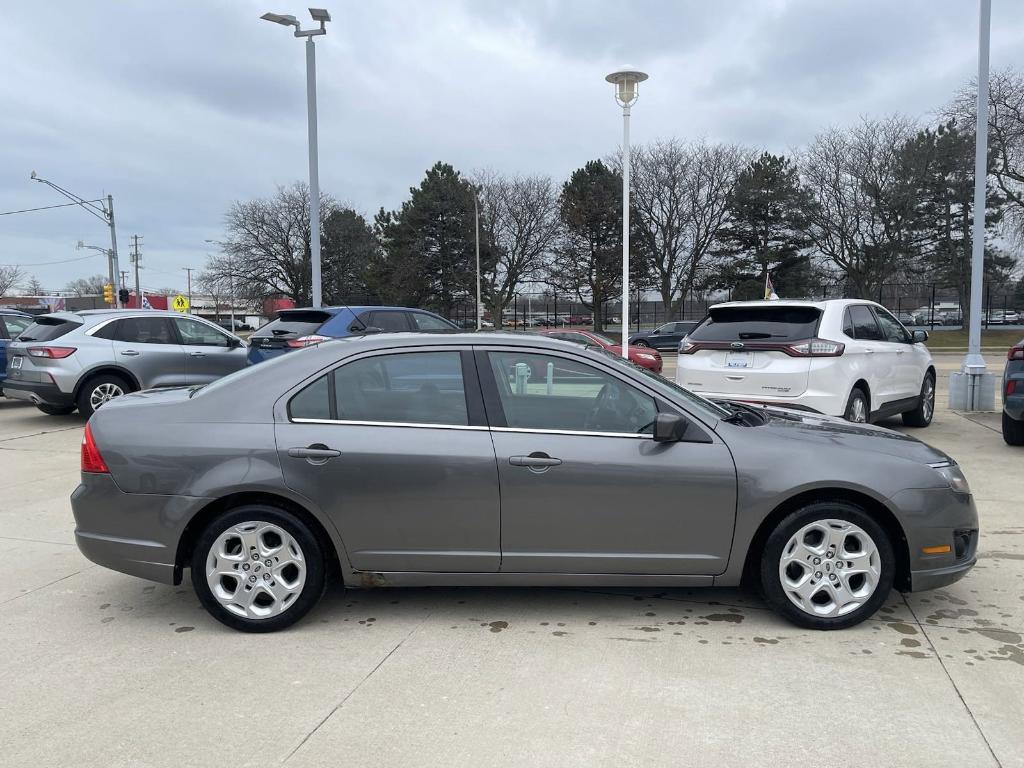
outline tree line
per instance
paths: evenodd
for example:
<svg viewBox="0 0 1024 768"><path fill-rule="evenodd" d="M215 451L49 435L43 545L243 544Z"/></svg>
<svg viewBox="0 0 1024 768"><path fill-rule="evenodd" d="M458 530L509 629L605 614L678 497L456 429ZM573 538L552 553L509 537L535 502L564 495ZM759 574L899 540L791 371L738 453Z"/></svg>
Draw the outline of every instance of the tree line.
<svg viewBox="0 0 1024 768"><path fill-rule="evenodd" d="M631 156L631 282L635 288L657 294L665 311L673 314L691 292L729 289L733 298L761 298L767 276L780 296L803 297L827 283L851 296L874 297L883 283L928 282L955 287L965 314L968 310L973 216L975 88L968 84L925 125L901 115L862 119L853 126L824 129L806 146L784 156L733 144L670 138L633 148ZM321 200L323 295L327 303L366 300L432 308L444 314L475 299L475 213L479 209L482 303L497 324L520 290L550 289L596 310L621 295L622 203L621 154L589 161L560 183L545 175L511 176L488 170L465 175L448 163L436 162L398 210L381 210L370 220L324 193ZM265 199L235 202L226 214L221 252L210 259L198 285L207 293L225 295L228 281L237 295L256 300L278 294L306 306L310 300L310 239L307 185L295 182ZM1003 287L1018 279L1016 253L1024 242L1024 76L1011 69L993 73L990 86L989 177L985 212L986 281ZM594 311L595 324L599 329L603 312Z"/></svg>

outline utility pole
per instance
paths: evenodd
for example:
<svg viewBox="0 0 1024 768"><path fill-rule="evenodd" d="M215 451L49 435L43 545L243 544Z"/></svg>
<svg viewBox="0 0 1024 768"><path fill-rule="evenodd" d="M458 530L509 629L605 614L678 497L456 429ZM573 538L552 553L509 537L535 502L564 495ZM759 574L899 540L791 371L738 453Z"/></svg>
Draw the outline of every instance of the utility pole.
<svg viewBox="0 0 1024 768"><path fill-rule="evenodd" d="M121 280L121 284L123 285L127 283L128 276L128 272L126 271L120 271Z"/></svg>
<svg viewBox="0 0 1024 768"><path fill-rule="evenodd" d="M187 272L187 296L189 304L188 310L188 314L192 313L191 309L192 299L192 292L191 283L192 285L191 272L195 269L186 267L182 268Z"/></svg>
<svg viewBox="0 0 1024 768"><path fill-rule="evenodd" d="M131 259L134 265L135 300L137 309L141 309L142 305L140 288L139 265L140 260L139 243L139 235L132 235L132 244Z"/></svg>
<svg viewBox="0 0 1024 768"><path fill-rule="evenodd" d="M111 258L113 265L114 273L119 273L119 263L117 251L115 222L112 195L107 195L107 216L110 230L111 240ZM120 289L124 284L122 281L121 285L115 286L115 306L118 308L123 308L119 293Z"/></svg>

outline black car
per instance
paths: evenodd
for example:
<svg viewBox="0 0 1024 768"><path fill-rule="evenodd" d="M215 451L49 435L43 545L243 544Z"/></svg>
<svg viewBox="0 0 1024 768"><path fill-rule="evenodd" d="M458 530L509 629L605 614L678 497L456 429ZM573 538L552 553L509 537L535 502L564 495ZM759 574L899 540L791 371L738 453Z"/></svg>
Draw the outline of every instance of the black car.
<svg viewBox="0 0 1024 768"><path fill-rule="evenodd" d="M1015 446L1024 445L1024 339L1007 351L1007 362L1004 370L1003 385L1002 433L1006 443Z"/></svg>
<svg viewBox="0 0 1024 768"><path fill-rule="evenodd" d="M640 331L629 336L629 344L637 346L647 346L662 351L677 351L680 341L698 325L698 321L673 321L648 331Z"/></svg>

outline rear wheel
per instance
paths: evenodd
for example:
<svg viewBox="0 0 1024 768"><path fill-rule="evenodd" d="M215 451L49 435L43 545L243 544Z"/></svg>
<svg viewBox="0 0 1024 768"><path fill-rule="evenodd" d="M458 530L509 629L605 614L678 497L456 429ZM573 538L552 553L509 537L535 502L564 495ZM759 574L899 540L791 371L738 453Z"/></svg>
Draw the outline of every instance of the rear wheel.
<svg viewBox="0 0 1024 768"><path fill-rule="evenodd" d="M643 339L639 339L631 343L633 346L642 347L650 347L649 343Z"/></svg>
<svg viewBox="0 0 1024 768"><path fill-rule="evenodd" d="M1007 445L1016 446L1024 445L1024 420L1018 420L1013 418L1003 411L1002 416L1002 434Z"/></svg>
<svg viewBox="0 0 1024 768"><path fill-rule="evenodd" d="M860 507L844 501L815 502L792 513L782 520L768 538L761 560L761 581L765 596L774 609L799 627L822 630L841 629L857 624L873 615L889 595L894 579L895 557L890 540L882 527Z"/></svg>
<svg viewBox="0 0 1024 768"><path fill-rule="evenodd" d="M934 413L935 393L935 376L929 372L925 376L923 381L917 406L913 410L902 413L902 420L905 425L913 427L926 427L930 425Z"/></svg>
<svg viewBox="0 0 1024 768"><path fill-rule="evenodd" d="M851 392L844 414L844 419L851 422L858 423L867 423L868 419L868 401L866 396L860 388L854 388Z"/></svg>
<svg viewBox="0 0 1024 768"><path fill-rule="evenodd" d="M80 390L77 400L78 409L82 415L88 418L99 408L111 400L132 391L130 385L121 377L114 374L102 374L87 381Z"/></svg>
<svg viewBox="0 0 1024 768"><path fill-rule="evenodd" d="M38 410L48 415L68 415L75 411L75 406L59 406L44 404L37 404Z"/></svg>
<svg viewBox="0 0 1024 768"><path fill-rule="evenodd" d="M325 558L318 540L303 521L289 512L267 505L246 505L223 514L210 523L200 536L193 552L191 565L193 586L201 603L214 618L228 626L244 632L262 633L283 629L297 622L315 606L324 591L325 579Z"/></svg>

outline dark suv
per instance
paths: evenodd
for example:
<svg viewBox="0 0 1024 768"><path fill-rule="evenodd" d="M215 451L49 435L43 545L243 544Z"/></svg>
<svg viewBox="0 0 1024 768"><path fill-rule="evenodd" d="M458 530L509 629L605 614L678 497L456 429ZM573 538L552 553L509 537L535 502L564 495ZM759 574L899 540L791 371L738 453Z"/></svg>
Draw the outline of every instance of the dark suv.
<svg viewBox="0 0 1024 768"><path fill-rule="evenodd" d="M460 331L456 325L437 315L423 310L397 307L369 306L338 306L333 307L290 309L281 311L276 319L259 328L249 339L248 363L254 364L292 350L316 344L327 339L386 332L452 333Z"/></svg>
<svg viewBox="0 0 1024 768"><path fill-rule="evenodd" d="M1007 351L1007 362L1004 370L1003 385L1002 433L1006 443L1015 446L1024 445L1024 339Z"/></svg>
<svg viewBox="0 0 1024 768"><path fill-rule="evenodd" d="M2 309L0 313L0 396L2 393L3 381L6 375L7 357L7 348L11 340L15 339L19 333L33 323L33 317L29 314L14 310Z"/></svg>

